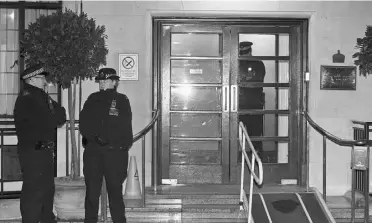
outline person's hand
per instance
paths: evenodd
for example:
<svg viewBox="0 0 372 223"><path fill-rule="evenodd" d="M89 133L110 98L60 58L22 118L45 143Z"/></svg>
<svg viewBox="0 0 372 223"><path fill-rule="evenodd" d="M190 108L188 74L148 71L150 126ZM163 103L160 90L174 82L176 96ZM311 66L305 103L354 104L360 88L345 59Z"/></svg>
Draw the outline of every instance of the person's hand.
<svg viewBox="0 0 372 223"><path fill-rule="evenodd" d="M108 145L108 141L104 139L97 134L95 134L94 137L95 141L101 146L103 146Z"/></svg>
<svg viewBox="0 0 372 223"><path fill-rule="evenodd" d="M53 101L51 97L50 96L49 94L47 97L47 100L49 109L53 115L55 113L54 108Z"/></svg>

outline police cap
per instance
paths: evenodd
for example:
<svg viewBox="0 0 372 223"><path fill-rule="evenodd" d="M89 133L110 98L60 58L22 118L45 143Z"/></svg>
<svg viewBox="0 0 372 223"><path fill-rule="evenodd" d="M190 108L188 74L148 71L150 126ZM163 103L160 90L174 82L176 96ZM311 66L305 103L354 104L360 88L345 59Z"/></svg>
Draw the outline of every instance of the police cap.
<svg viewBox="0 0 372 223"><path fill-rule="evenodd" d="M29 78L33 77L37 75L42 75L47 76L48 74L42 64L35 64L37 65L33 65L24 70L20 76L21 76L21 79L25 80Z"/></svg>
<svg viewBox="0 0 372 223"><path fill-rule="evenodd" d="M243 41L245 42L240 42L239 45L239 49L240 53L245 53L250 50L252 45L253 45L253 43L248 41Z"/></svg>
<svg viewBox="0 0 372 223"><path fill-rule="evenodd" d="M119 76L116 74L116 70L112 68L101 68L98 73L98 74L95 79L96 81L103 80L111 79L112 80L119 80Z"/></svg>

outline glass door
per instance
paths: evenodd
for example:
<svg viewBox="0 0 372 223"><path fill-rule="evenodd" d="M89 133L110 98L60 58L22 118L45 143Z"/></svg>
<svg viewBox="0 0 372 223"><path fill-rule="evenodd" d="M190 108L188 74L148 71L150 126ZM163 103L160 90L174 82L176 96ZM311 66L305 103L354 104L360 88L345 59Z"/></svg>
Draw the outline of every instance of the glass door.
<svg viewBox="0 0 372 223"><path fill-rule="evenodd" d="M299 25L277 25L243 24L239 25L211 22L188 24L169 21L159 26L159 66L161 93L161 126L160 139L161 179L177 179L178 184L212 183L216 184L227 183L237 184L240 179L241 148L238 144L238 124L241 120L246 126L252 141L264 164L264 183L276 184L289 179L298 184L297 180L303 175L300 164L304 162L302 150L302 120L299 114L302 97L301 83L302 79L302 37ZM245 179L249 179L248 172Z"/></svg>
<svg viewBox="0 0 372 223"><path fill-rule="evenodd" d="M162 25L161 45L161 60L162 128L161 139L162 179L177 179L178 184L211 183L219 184L229 182L229 80L229 61L228 52L224 43L228 39L221 26L185 25Z"/></svg>
<svg viewBox="0 0 372 223"><path fill-rule="evenodd" d="M230 124L232 139L237 137L238 122L243 122L255 148L264 164L264 183L278 184L284 179L294 180L297 185L298 173L299 148L298 143L299 133L297 124L299 117L298 113L299 103L298 99L300 94L298 82L301 75L297 75L299 70L300 58L296 48L296 41L295 28L285 27L253 27L246 26L232 28L231 43L231 83L232 93L236 91L237 97L232 95L232 100L236 100L237 108L230 113L231 120ZM239 180L240 172L241 154L241 150L236 140L230 140L230 147L238 150L231 153L231 177L233 181ZM244 178L249 181L248 173Z"/></svg>

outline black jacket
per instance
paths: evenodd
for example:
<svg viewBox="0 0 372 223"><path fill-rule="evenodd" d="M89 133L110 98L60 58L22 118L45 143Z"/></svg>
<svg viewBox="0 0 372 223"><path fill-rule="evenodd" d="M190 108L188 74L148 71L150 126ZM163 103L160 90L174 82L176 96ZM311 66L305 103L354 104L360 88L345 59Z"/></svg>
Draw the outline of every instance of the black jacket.
<svg viewBox="0 0 372 223"><path fill-rule="evenodd" d="M34 149L36 143L43 140L53 141L55 140L56 128L62 125L66 122L66 109L56 102L46 93L42 90L29 84L25 83L24 88L20 93L17 98L14 109L14 116L16 131L18 139L18 146L20 150L30 149Z"/></svg>
<svg viewBox="0 0 372 223"><path fill-rule="evenodd" d="M108 89L108 90L92 93L84 104L83 108L79 116L79 126L80 132L87 142L86 147L100 147L99 143L97 143L96 136L98 136L110 146L115 147L123 147L127 149L131 147L133 142L132 121L132 114L129 100L126 95L119 93L114 89ZM113 107L113 101L117 102Z"/></svg>
<svg viewBox="0 0 372 223"><path fill-rule="evenodd" d="M240 61L239 66L239 82L240 84L244 83L253 82L263 83L265 76L266 72L264 63L261 61L255 61L257 60L250 61L244 60L246 61ZM265 104L265 97L263 87L247 87L241 86L239 89L239 109L262 109Z"/></svg>

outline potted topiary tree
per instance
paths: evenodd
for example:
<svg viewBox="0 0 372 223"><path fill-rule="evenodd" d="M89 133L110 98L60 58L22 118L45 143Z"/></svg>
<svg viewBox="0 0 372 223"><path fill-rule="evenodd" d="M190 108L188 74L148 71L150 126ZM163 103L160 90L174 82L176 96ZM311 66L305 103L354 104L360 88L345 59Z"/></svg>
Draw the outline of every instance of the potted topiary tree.
<svg viewBox="0 0 372 223"><path fill-rule="evenodd" d="M96 74L100 66L106 65L106 58L108 51L105 42L107 38L104 26L97 26L94 18L88 18L86 13L79 14L67 9L46 16L42 14L35 22L31 23L25 31L21 43L21 54L25 61L25 64L44 63L46 70L51 74L47 77L51 82L58 85L64 89L68 89L68 103L69 123L70 127L75 127L75 117L76 85L80 82L86 79L92 79ZM58 177L54 180L56 184L55 203L58 218L63 219L79 219L84 217L84 208L85 186L83 178L80 175L80 159L78 161L76 133L74 128L70 128L71 156L71 172L69 176L65 177Z"/></svg>
<svg viewBox="0 0 372 223"><path fill-rule="evenodd" d="M355 65L359 66L360 74L360 75L367 76L368 74L372 74L372 26L367 25L365 33L365 36L362 38L357 38L357 43L356 48L358 48L360 52L357 52L351 57L355 58L359 58L358 59L354 61Z"/></svg>

